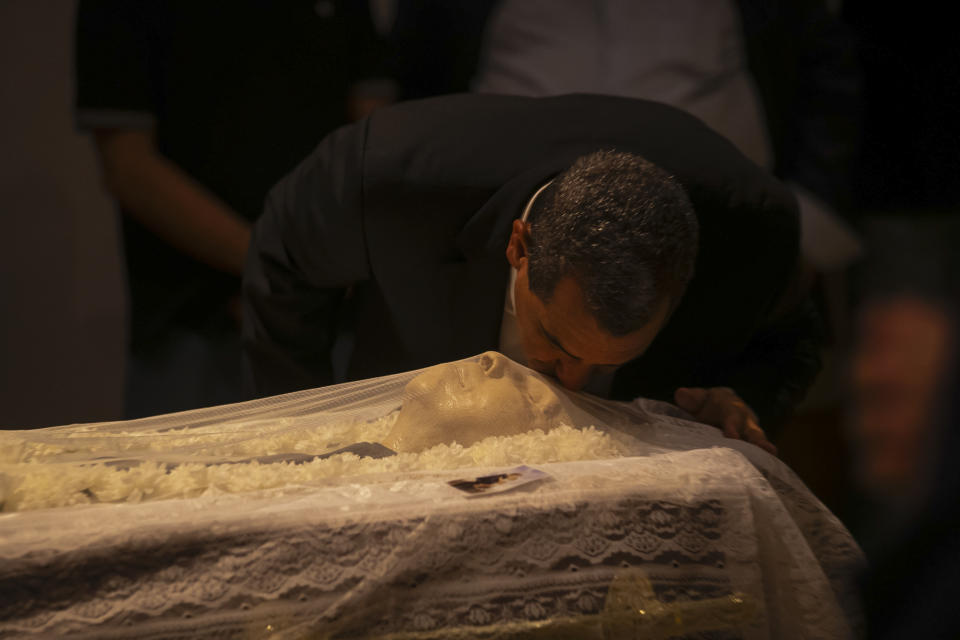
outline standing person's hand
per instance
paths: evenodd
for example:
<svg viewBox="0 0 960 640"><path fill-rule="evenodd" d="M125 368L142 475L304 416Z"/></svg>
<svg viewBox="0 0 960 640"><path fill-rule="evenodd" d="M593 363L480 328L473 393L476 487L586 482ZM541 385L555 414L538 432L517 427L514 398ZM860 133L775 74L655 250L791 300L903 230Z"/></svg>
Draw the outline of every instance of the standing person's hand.
<svg viewBox="0 0 960 640"><path fill-rule="evenodd" d="M698 421L719 428L726 437L744 440L753 444L776 456L777 449L766 437L765 433L760 427L755 413L732 389L725 387L714 387L712 388L678 388L674 395L675 403L694 417Z"/></svg>

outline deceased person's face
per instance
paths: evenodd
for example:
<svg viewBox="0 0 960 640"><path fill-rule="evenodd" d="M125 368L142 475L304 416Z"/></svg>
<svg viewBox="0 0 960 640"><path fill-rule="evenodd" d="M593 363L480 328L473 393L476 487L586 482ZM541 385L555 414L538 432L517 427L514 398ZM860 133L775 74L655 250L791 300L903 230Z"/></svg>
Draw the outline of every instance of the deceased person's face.
<svg viewBox="0 0 960 640"><path fill-rule="evenodd" d="M407 384L400 416L384 444L398 451L420 451L437 444L455 442L467 446L486 437L496 435L515 435L535 428L548 429L562 422L571 423L567 409L555 390L536 375L496 352L487 352L474 361L443 364L429 368Z"/></svg>

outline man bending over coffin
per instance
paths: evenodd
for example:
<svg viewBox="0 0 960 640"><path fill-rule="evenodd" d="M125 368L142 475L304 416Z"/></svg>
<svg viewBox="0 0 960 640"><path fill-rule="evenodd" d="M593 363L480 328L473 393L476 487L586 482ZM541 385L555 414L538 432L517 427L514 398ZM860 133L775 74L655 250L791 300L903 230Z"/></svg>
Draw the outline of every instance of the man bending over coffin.
<svg viewBox="0 0 960 640"><path fill-rule="evenodd" d="M268 395L409 370L495 350L555 378L566 387L626 400L639 396L670 400L726 434L773 450L761 427L776 428L788 415L817 372L816 321L804 291L795 201L786 189L695 118L673 108L649 101L590 95L533 98L481 95L456 95L399 104L331 134L271 192L255 231L245 273L245 345L249 378L256 395ZM335 352L351 344L344 375L334 376Z"/></svg>

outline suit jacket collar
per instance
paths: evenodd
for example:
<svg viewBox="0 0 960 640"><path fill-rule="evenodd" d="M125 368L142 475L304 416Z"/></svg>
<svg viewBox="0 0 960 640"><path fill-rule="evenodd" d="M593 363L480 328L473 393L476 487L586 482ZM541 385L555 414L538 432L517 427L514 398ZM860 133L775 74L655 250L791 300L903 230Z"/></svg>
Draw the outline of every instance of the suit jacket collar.
<svg viewBox="0 0 960 640"><path fill-rule="evenodd" d="M495 252L505 254L513 220L520 218L532 195L542 186L566 168L573 159L563 158L530 169L503 185L465 225L457 238L457 247L468 260L477 259Z"/></svg>
<svg viewBox="0 0 960 640"><path fill-rule="evenodd" d="M372 266L387 316L382 322L391 326L398 339L400 352L396 355L409 369L477 354L498 347L504 296L510 268L505 254L513 220L519 218L531 195L570 161L560 158L553 162L530 169L504 184L471 216L456 236L452 247L447 248L446 258L430 258L445 253L424 245L421 251L398 250L397 246L422 244L423 235L403 222L403 216L389 216L378 223L376 231L371 230L371 254L378 257Z"/></svg>

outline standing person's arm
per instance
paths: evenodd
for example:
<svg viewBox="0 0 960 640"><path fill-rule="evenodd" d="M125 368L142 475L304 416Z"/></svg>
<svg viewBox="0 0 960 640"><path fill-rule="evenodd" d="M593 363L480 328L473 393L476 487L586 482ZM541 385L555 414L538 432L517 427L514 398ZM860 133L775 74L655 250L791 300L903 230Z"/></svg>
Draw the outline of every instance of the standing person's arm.
<svg viewBox="0 0 960 640"><path fill-rule="evenodd" d="M169 7L158 0L130 3L123 0L80 0L76 16L75 61L77 127L93 133L105 186L126 214L175 249L215 269L236 276L241 274L250 234L249 224L218 197L159 150L154 133L164 115L160 106L168 89L163 71L167 64L167 50ZM233 309L239 320L239 299L237 295Z"/></svg>
<svg viewBox="0 0 960 640"><path fill-rule="evenodd" d="M123 0L81 0L76 15L75 60L76 117L79 128L93 133L106 187L124 211L152 232L182 252L221 271L236 275L241 274L244 255L249 242L249 225L217 197L159 151L153 132L164 115L161 106L167 91L163 70L168 63L165 43L169 37L168 7L159 0L130 3Z"/></svg>
<svg viewBox="0 0 960 640"><path fill-rule="evenodd" d="M216 269L235 275L241 275L250 237L250 225L216 196L156 150L151 130L117 129L97 129L95 135L106 187L128 214L175 248Z"/></svg>

